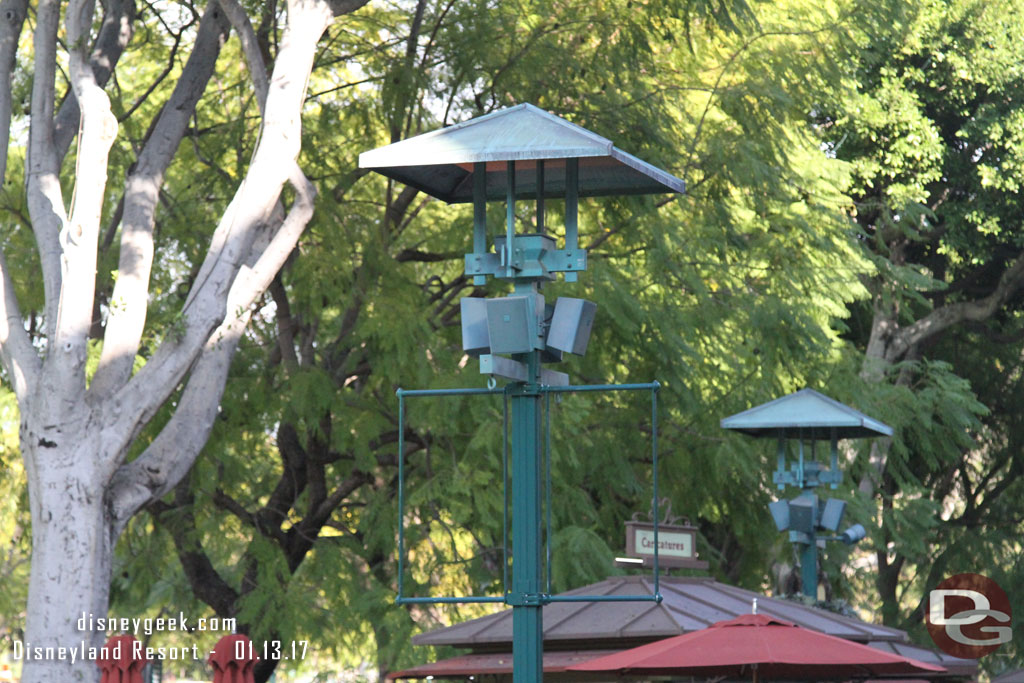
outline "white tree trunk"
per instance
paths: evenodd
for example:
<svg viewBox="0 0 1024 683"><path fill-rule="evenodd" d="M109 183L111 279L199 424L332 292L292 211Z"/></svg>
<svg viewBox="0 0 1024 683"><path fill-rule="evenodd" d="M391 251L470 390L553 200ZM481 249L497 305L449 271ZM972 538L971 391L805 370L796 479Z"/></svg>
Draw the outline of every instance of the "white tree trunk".
<svg viewBox="0 0 1024 683"><path fill-rule="evenodd" d="M29 590L27 627L25 633L26 654L23 681L71 682L99 680L99 671L94 661L79 661L82 648L101 647L106 639L103 632L79 630L77 621L84 615L106 617L113 552L113 531L105 508L102 481L91 464L96 443L86 431L71 425L45 430L49 436L40 435L29 422L21 434L26 461L33 464L28 473L30 492L32 528L32 567ZM39 648L58 648L56 657L45 653L40 657L31 656ZM78 651L73 662L72 650Z"/></svg>

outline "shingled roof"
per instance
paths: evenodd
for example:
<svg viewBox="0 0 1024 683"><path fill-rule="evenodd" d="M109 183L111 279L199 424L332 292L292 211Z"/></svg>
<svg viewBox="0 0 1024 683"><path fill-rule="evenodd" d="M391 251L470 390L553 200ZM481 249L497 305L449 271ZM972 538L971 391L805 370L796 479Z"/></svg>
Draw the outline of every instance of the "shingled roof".
<svg viewBox="0 0 1024 683"><path fill-rule="evenodd" d="M715 622L750 613L753 600L757 599L757 611L821 632L859 642L902 642L907 640L905 632L789 601L769 597L702 577L663 577L659 583L663 602L570 602L552 603L544 607L543 618L545 649L619 649L704 628ZM512 639L512 609L415 636L411 641L417 645L468 647L479 652L510 651ZM653 579L646 576L615 577L565 593L568 595L626 595L653 594Z"/></svg>

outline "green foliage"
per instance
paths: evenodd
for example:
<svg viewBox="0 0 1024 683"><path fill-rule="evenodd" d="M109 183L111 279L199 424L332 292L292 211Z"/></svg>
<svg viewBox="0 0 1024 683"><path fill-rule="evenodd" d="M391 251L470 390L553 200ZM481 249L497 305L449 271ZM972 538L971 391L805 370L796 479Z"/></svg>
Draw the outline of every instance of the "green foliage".
<svg viewBox="0 0 1024 683"><path fill-rule="evenodd" d="M339 22L321 58L336 69L314 73L301 163L320 186L317 215L236 359L217 428L191 479L189 508L168 499L153 539L183 534L198 544L239 597L234 606L254 637L307 637L342 659L376 658L382 669L414 662L401 634L473 613L452 608L411 612L389 606L396 589L396 388L480 386L475 361L462 356L456 315L459 296L500 294L500 282L474 290L461 275L471 219L465 207L443 207L355 169L357 154L369 148L520 101L532 101L613 139L618 146L686 177L690 192L679 199L613 198L581 206L581 240L591 251L591 268L577 285L553 284L546 294L582 296L598 302L599 314L589 353L564 364L576 383L659 381L661 479L678 512L700 523L714 572L745 585L760 586L778 541L764 529L763 505L771 498L765 448L721 434L718 419L801 386L826 383L848 356L833 325L865 291L861 283L873 266L859 254L845 216L850 166L821 152L818 131L807 121L826 82L839 77L843 39L857 30L850 9L793 1L780 6L662 3L641 10L624 1L590 5L554 2L426 4L418 24L411 9L377 5ZM477 594L500 591L502 522L501 400L411 399L407 413L406 595ZM570 589L608 574L612 550L621 547L622 522L649 505L651 490L650 406L645 395L567 396L552 405L554 589ZM243 121L249 102L230 84L218 92L220 107L206 107L198 128L211 131L181 153L194 156L196 173L167 182L185 212L187 196L221 196L252 131ZM192 226L175 227L183 274L199 243ZM351 484L321 525L312 525L324 496ZM288 481L304 482L285 510L273 508ZM547 222L560 237L562 203L551 201ZM520 206L519 222L533 223L532 206ZM296 550L310 532L314 541L304 554ZM491 220L500 225L502 207L493 207Z"/></svg>
<svg viewBox="0 0 1024 683"><path fill-rule="evenodd" d="M28 499L24 473L17 444L18 411L14 394L5 388L0 388L0 582L5 587L0 593L0 642L5 650L13 646L13 640L20 639L19 634L23 624L31 550Z"/></svg>
<svg viewBox="0 0 1024 683"><path fill-rule="evenodd" d="M481 613L469 607L397 608L396 530L402 524L409 556L403 587L407 595L497 594L502 590L502 397L410 399L406 407L406 519L397 519L397 388L483 386L475 362L461 353L458 298L504 294L501 282L474 288L461 273L472 220L467 206L446 207L356 167L364 150L527 100L614 140L617 146L686 178L685 196L589 200L581 208L581 241L590 251L590 268L576 284L553 283L545 294L587 297L600 307L587 356L562 363L574 383L659 382L660 492L700 528L699 548L716 576L752 588L765 588L771 563L790 560L791 548L772 531L763 507L779 494L770 483L775 452L762 441L723 433L719 419L808 385L896 427L876 497L857 494L856 484L872 472L870 443L846 449L848 519L872 526L868 542L882 569L856 569L850 551L830 548L823 562L836 594L895 623L910 624L929 585L973 558L988 557L1002 585L1019 585L1021 383L1018 342L999 343L1022 328L1016 300L997 318L944 337L886 364L873 382L864 357L879 310L906 326L947 302L967 300L992 285L1021 242L1017 207L1024 168L1020 130L1020 49L1012 35L1020 13L1016 3L722 2L700 0L467 2L374 3L332 25L311 80L300 163L318 187L317 210L293 257L257 311L234 362L214 434L186 483L128 528L119 545L112 612L156 614L170 606L208 616L187 563L150 560L195 552L208 560L225 587L214 601L256 639L309 640L316 654L301 667L397 668L423 658L407 646L410 633ZM651 494L651 412L646 394L568 395L552 401L553 587L564 591L607 576L627 518L649 507ZM218 219L253 150L260 124L236 42L230 40L215 89L211 87L164 183L148 340L175 333L175 317ZM142 92L168 63L173 80L183 59L147 7L133 49L152 49L152 58L119 79L112 106L123 119L110 176L125 173L160 101ZM34 258L17 184L6 184L4 253L20 267ZM894 566L900 594L873 600L863 586ZM39 288L19 282L16 290L24 311L40 309ZM561 239L563 203L550 200L546 224ZM107 250L97 279L108 292L117 254ZM535 224L534 208L523 201L516 217L524 231ZM261 36L272 53L275 18L266 14ZM492 233L502 224L505 208L494 205L487 216ZM20 514L12 507L0 513L0 526Z"/></svg>
<svg viewBox="0 0 1024 683"><path fill-rule="evenodd" d="M554 536L552 544L552 565L549 569L553 586L563 587L584 585L602 580L612 573L608 568L613 565L614 553L605 543L601 536L592 530L576 526L563 526Z"/></svg>
<svg viewBox="0 0 1024 683"><path fill-rule="evenodd" d="M1017 2L919 2L903 21L890 25L857 55L857 93L845 92L821 109L834 154L851 163L856 220L863 234L861 242L877 271L867 282L873 306L853 306L848 339L868 354L861 374L878 382L870 390L897 434L870 455L862 451L853 472L873 483L876 491L875 574L869 577L885 622L913 630L920 638L924 595L941 579L958 571L1002 572L1013 564L1020 532L1019 514L1007 513L1021 504L1016 457L1005 449L1014 449L1019 349L1019 297L1002 295L1001 287L1016 288L1008 268L1022 251L1019 208L1022 146L1015 125L1023 103L1021 45L1006 32L1019 21L1024 6ZM905 349L894 343L902 331L929 322L931 331ZM951 326L940 314L972 308L969 319ZM997 671L1001 665L989 660L988 667ZM994 300L990 309L977 304Z"/></svg>

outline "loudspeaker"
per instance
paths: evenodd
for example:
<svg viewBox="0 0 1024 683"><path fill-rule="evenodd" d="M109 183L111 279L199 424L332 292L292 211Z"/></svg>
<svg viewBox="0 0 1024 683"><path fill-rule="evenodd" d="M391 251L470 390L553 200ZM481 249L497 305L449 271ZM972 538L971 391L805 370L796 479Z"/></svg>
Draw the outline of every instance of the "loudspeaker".
<svg viewBox="0 0 1024 683"><path fill-rule="evenodd" d="M559 297L556 302L547 337L547 346L559 350L580 355L585 354L591 332L596 311L596 304L585 300L565 297Z"/></svg>
<svg viewBox="0 0 1024 683"><path fill-rule="evenodd" d="M544 313L544 298L539 293L522 296L512 296L485 300L486 306L487 328L491 353L496 354L512 354L527 353L535 349L543 348L543 340L540 334L540 322Z"/></svg>
<svg viewBox="0 0 1024 683"><path fill-rule="evenodd" d="M788 529L790 524L789 511L789 501L779 500L781 501L775 501L769 504L769 509L778 531L783 531Z"/></svg>
<svg viewBox="0 0 1024 683"><path fill-rule="evenodd" d="M829 498L824 503L821 513L819 525L823 528L832 531L836 531L842 520L846 505L845 501Z"/></svg>
<svg viewBox="0 0 1024 683"><path fill-rule="evenodd" d="M486 305L487 299L468 297L460 300L462 336L462 347L467 354L473 357L477 357L483 354L491 353L487 323L487 309Z"/></svg>

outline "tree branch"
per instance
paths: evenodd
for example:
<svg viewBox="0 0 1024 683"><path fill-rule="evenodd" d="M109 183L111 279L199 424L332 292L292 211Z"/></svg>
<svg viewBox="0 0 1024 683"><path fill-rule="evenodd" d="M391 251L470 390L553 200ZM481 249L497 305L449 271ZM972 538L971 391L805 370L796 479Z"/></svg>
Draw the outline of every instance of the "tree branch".
<svg viewBox="0 0 1024 683"><path fill-rule="evenodd" d="M266 68L257 38L247 13L237 0L219 0L220 4L230 21L240 40L253 84L260 112L265 112L268 89L268 80Z"/></svg>
<svg viewBox="0 0 1024 683"><path fill-rule="evenodd" d="M195 519L192 510L194 499L187 481L182 483L175 497L175 504L168 509L181 512L181 523L164 524L171 535L183 569L196 596L212 607L220 617L232 617L236 615L239 593L221 577L200 544L195 540L198 536ZM162 523L163 511L155 511L154 516L158 523Z"/></svg>
<svg viewBox="0 0 1024 683"><path fill-rule="evenodd" d="M438 253L426 252L419 250L406 248L401 250L395 255L394 260L399 263L412 261L417 262L436 262L453 261L461 259L463 255L461 252L450 252Z"/></svg>
<svg viewBox="0 0 1024 683"><path fill-rule="evenodd" d="M177 66L179 60L178 56L181 42L184 35L190 33L195 21L194 20L180 28L177 32L172 33L174 41L169 51L163 70L153 78L144 92L138 96L128 109L120 115L119 121L124 121L130 118L136 110L140 108L159 87Z"/></svg>
<svg viewBox="0 0 1024 683"><path fill-rule="evenodd" d="M980 321L988 319L997 312L1002 305L1024 285L1024 251L1002 275L996 287L986 296L978 300L953 303L937 308L924 317L897 333L893 346L894 358L898 358L910 348L963 321Z"/></svg>
<svg viewBox="0 0 1024 683"><path fill-rule="evenodd" d="M307 453L301 444L294 426L288 423L283 423L278 427L277 443L282 466L282 472L277 485L258 515L260 523L269 529L273 528L279 531L290 510L299 496L306 489L307 475Z"/></svg>
<svg viewBox="0 0 1024 683"><path fill-rule="evenodd" d="M43 280L45 302L44 313L46 336L52 341L56 324L58 295L61 284L61 252L58 236L66 221L63 199L59 178L59 164L54 143L53 122L57 35L60 17L60 0L40 0L36 14L36 28L34 36L34 68L31 107L31 119L26 164L26 197L40 260Z"/></svg>
<svg viewBox="0 0 1024 683"><path fill-rule="evenodd" d="M101 397L111 394L129 380L145 326L150 278L154 251L153 233L156 209L165 173L176 153L196 106L214 72L217 59L228 32L228 27L215 2L210 2L201 20L193 49L169 100L163 108L126 183L117 281L114 285L101 358L90 388L90 395Z"/></svg>
<svg viewBox="0 0 1024 683"><path fill-rule="evenodd" d="M209 250L181 312L184 333L164 341L147 364L132 379L123 392L122 404L132 411L127 417L133 429L149 420L180 380L226 314L238 314L262 294L293 248L312 213L314 189L295 164L301 144L301 111L318 41L332 15L323 0L305 0L292 3L269 90L263 131L248 172L214 233ZM265 233L285 181L290 179L296 190L296 198L288 217L251 268L243 268L260 233ZM168 387L164 392L154 392L152 387Z"/></svg>
<svg viewBox="0 0 1024 683"><path fill-rule="evenodd" d="M207 440L218 413L218 407L232 359L248 318L247 314L226 322L212 335L191 373L174 414L157 436L138 458L119 467L114 459L120 454L113 448L106 466L118 468L111 473L107 502L109 513L114 522L116 536L139 509L166 494L185 477Z"/></svg>
<svg viewBox="0 0 1024 683"><path fill-rule="evenodd" d="M15 64L18 44L27 11L28 0L3 0L0 4L0 187L5 179L10 133L10 126L12 115L12 75Z"/></svg>
<svg viewBox="0 0 1024 683"><path fill-rule="evenodd" d="M339 484L314 512L311 521L316 525L317 533L330 517L334 510L350 495L362 485L371 481L371 477L365 473L357 470Z"/></svg>
<svg viewBox="0 0 1024 683"><path fill-rule="evenodd" d="M4 253L0 250L0 332L0 359L13 387L17 400L23 405L31 386L35 384L40 362L24 328L20 308L18 304ZM12 75L15 64L18 44L27 11L28 0L4 0L0 5L0 187L6 175L12 107Z"/></svg>
<svg viewBox="0 0 1024 683"><path fill-rule="evenodd" d="M108 504L119 531L132 515L151 500L163 496L184 477L205 443L215 420L232 358L250 316L251 305L266 288L287 257L312 214L314 192L312 186L293 163L297 197L290 212L266 246L258 245L252 255L253 267L243 266L243 271L236 279L228 296L228 304L236 313L230 316L208 336L204 349L191 373L174 415L146 450L135 460L117 468L124 449L111 448L108 464L113 477ZM130 388L142 381L140 391L146 387L142 379L147 366L131 381ZM139 413L137 408L130 413L133 418ZM140 398L122 403L131 405Z"/></svg>
<svg viewBox="0 0 1024 683"><path fill-rule="evenodd" d="M36 385L41 363L23 325L21 314L14 290L5 256L0 249L0 317L0 357L19 404L24 405L31 388Z"/></svg>
<svg viewBox="0 0 1024 683"><path fill-rule="evenodd" d="M333 16L338 17L355 11L368 3L369 0L327 0ZM289 7L292 5L289 2Z"/></svg>
<svg viewBox="0 0 1024 683"><path fill-rule="evenodd" d="M257 524L255 515L251 513L240 503L218 487L214 492L213 501L216 506L230 513L243 523L252 527L255 531Z"/></svg>
<svg viewBox="0 0 1024 683"><path fill-rule="evenodd" d="M133 23L135 19L135 11L134 0L106 0L104 17L90 58L90 65L97 85L104 87L112 74L115 66L133 36ZM79 131L80 111L77 98L72 95L64 99L57 114L54 127L55 147L58 158L63 159Z"/></svg>
<svg viewBox="0 0 1024 683"><path fill-rule="evenodd" d="M370 476L360 471L356 470L342 481L319 506L288 531L288 544L284 549L291 572L296 571L308 552L319 538L319 534L323 527L327 525L333 513L347 497L364 485L372 480Z"/></svg>
<svg viewBox="0 0 1024 683"><path fill-rule="evenodd" d="M108 96L97 83L86 53L86 44L91 26L94 3L89 0L73 0L68 5L65 23L68 43L71 85L81 111L74 189L70 214L59 235L59 245L62 250L62 276L58 299L57 318L50 341L53 347L45 362L52 366L58 378L56 384L66 390L73 388L85 390L85 366L88 352L87 344L92 324L96 268L100 223L107 180L108 156L117 133L118 124L111 110Z"/></svg>
<svg viewBox="0 0 1024 683"><path fill-rule="evenodd" d="M293 163L290 180L296 194L293 204L280 228L259 251L259 256L252 268L245 268L234 281L228 295L228 310L249 309L267 289L294 249L299 237L313 215L316 190L312 184L302 173L297 164Z"/></svg>
<svg viewBox="0 0 1024 683"><path fill-rule="evenodd" d="M287 370L293 370L299 368L299 360L295 350L295 334L297 327L297 323L291 312L290 300L279 276L276 276L269 288L270 293L277 309L275 317L277 325L278 348Z"/></svg>

